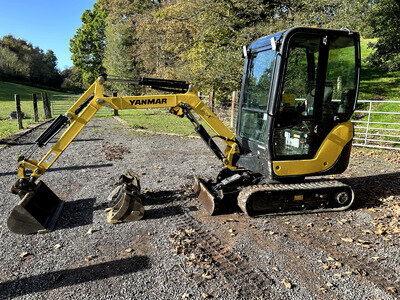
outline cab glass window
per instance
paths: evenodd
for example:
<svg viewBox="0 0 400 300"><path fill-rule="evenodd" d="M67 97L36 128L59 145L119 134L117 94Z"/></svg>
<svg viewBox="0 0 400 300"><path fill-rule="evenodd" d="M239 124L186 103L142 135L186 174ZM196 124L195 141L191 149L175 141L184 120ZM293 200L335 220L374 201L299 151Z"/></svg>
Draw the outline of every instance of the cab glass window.
<svg viewBox="0 0 400 300"><path fill-rule="evenodd" d="M252 54L248 71L245 83L244 95L241 118L239 129L240 136L256 142L264 142L263 139L267 116L266 110L268 105L271 82L275 57L275 51L269 50L264 51Z"/></svg>
<svg viewBox="0 0 400 300"><path fill-rule="evenodd" d="M356 55L355 43L353 37L345 36L331 38L329 45L329 49L326 79L326 86L330 86L332 91L332 97L328 98L324 98L324 102L322 108L323 118L330 120L334 118L343 119L349 118L353 111L356 93L356 63L355 59Z"/></svg>
<svg viewBox="0 0 400 300"><path fill-rule="evenodd" d="M299 157L311 157L316 148L313 145L313 139L315 123L314 116L315 115L314 106L316 91L316 86L320 53L321 37L317 35L304 34L295 36L290 42L287 61L282 94L274 134L274 143L275 155L278 157L286 157L290 156ZM330 90L326 88L325 93L329 96Z"/></svg>

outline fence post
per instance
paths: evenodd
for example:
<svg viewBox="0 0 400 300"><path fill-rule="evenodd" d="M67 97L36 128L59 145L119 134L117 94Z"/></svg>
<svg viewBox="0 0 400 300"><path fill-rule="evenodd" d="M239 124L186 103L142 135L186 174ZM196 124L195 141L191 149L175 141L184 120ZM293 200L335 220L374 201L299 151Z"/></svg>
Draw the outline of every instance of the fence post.
<svg viewBox="0 0 400 300"><path fill-rule="evenodd" d="M212 90L209 94L209 104L212 112L214 112L214 98L213 100L214 96L214 92Z"/></svg>
<svg viewBox="0 0 400 300"><path fill-rule="evenodd" d="M368 134L370 122L371 114L372 106L372 102L371 100L369 107L368 118L367 122L367 126L365 136L364 144L367 145L368 138Z"/></svg>
<svg viewBox="0 0 400 300"><path fill-rule="evenodd" d="M44 111L45 115L45 118L48 119L52 117L51 115L50 104L47 93L43 92L44 93L41 93L43 104Z"/></svg>
<svg viewBox="0 0 400 300"><path fill-rule="evenodd" d="M118 110L114 109L114 116L118 116L119 114L118 115ZM117 97L118 93L117 95L117 92L113 92L113 97Z"/></svg>
<svg viewBox="0 0 400 300"><path fill-rule="evenodd" d="M32 94L33 105L34 115L34 122L39 122L38 110L37 103L37 96L34 92L34 94Z"/></svg>
<svg viewBox="0 0 400 300"><path fill-rule="evenodd" d="M48 118L52 118L51 108L51 104L47 93L45 93L46 104L47 106L48 114Z"/></svg>
<svg viewBox="0 0 400 300"><path fill-rule="evenodd" d="M23 129L22 118L21 108L20 103L20 98L18 94L15 94L14 97L15 98L16 110L18 126L18 129Z"/></svg>
<svg viewBox="0 0 400 300"><path fill-rule="evenodd" d="M230 125L232 129L234 126L235 111L235 107L237 99L237 91L233 91L232 94L231 111L231 120Z"/></svg>

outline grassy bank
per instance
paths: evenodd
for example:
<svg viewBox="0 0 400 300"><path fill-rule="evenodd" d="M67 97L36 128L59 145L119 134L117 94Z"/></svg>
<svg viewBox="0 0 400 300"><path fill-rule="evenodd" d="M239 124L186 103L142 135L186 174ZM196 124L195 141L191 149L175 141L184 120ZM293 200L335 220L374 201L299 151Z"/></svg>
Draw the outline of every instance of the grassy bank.
<svg viewBox="0 0 400 300"><path fill-rule="evenodd" d="M0 81L0 101L13 101L14 99L14 94L19 94L21 99L32 99L32 93L36 93L40 99L40 93L45 92L49 94L49 95L64 94L66 93L63 93L59 92L48 89L44 89L35 87L27 86L27 85L9 82Z"/></svg>
<svg viewBox="0 0 400 300"><path fill-rule="evenodd" d="M46 92L50 97L51 95L64 94L59 92L47 89L38 88L16 83L6 82L0 81L0 138L3 138L19 131L16 120L10 120L10 113L16 110L14 99L14 94L19 94L21 101L21 109L24 114L23 126L26 127L34 123L33 117L34 117L32 97L32 93L36 93L38 98L38 110L40 119L43 120L44 116L43 104L41 100L41 93Z"/></svg>
<svg viewBox="0 0 400 300"><path fill-rule="evenodd" d="M373 68L365 61L368 56L373 50L367 46L371 43L375 43L378 41L375 39L362 39L361 42L362 66L360 86L360 92L359 99L372 100L370 99L381 100L400 100L400 71L391 72L377 68ZM400 108L397 108L397 111L400 111Z"/></svg>

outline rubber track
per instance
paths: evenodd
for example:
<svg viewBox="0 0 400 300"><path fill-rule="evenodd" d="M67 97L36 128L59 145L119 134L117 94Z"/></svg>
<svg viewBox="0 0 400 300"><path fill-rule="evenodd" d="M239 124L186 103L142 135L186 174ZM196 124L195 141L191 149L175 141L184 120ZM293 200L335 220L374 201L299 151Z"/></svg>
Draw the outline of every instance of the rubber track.
<svg viewBox="0 0 400 300"><path fill-rule="evenodd" d="M247 214L247 209L246 205L249 197L256 192L269 191L267 192L276 191L292 191L297 190L309 191L315 189L327 189L340 187L344 187L349 188L352 190L350 186L339 181L331 180L333 181L321 181L304 183L294 184L271 184L250 186L242 189L238 196L238 206ZM342 207L334 208L326 208L309 210L288 212L281 212L257 215L256 217L274 215L288 215L292 214L313 213L340 211L346 210L351 207L354 201L354 191L351 200L348 205Z"/></svg>
<svg viewBox="0 0 400 300"><path fill-rule="evenodd" d="M254 297L264 297L268 295L268 287L273 284L273 280L267 277L265 273L259 269L253 267L243 258L234 253L228 246L221 244L221 241L213 234L204 229L202 223L193 217L187 209L183 207L182 209L184 213L178 222L178 226L183 228L186 227L193 229L198 239L204 248L213 258L216 263L217 270L225 277L228 283L228 288L230 291L235 290L238 295L237 296L245 297L250 295Z"/></svg>

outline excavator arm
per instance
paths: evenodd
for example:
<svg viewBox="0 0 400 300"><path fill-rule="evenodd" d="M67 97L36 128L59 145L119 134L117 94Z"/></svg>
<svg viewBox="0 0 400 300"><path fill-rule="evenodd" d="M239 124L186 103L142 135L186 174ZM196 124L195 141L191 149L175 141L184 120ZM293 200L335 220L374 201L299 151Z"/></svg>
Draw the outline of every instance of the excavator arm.
<svg viewBox="0 0 400 300"><path fill-rule="evenodd" d="M65 125L69 124L69 126L58 140L44 156L40 161L31 160L30 157L34 151L29 152L28 156L23 156L19 158L18 167L18 178L27 178L26 169L32 169L31 180L35 180L45 173L102 106L109 107L116 110L137 109L164 108L170 108L170 112L181 117L186 116L195 125L195 129L199 135L203 138L217 157L221 160L225 167L232 169L235 168L233 161L235 155L239 153L239 147L236 141L235 136L219 119L198 96L196 89L190 86L187 92L179 94L155 95L135 96L115 97L105 96L103 92L104 83L106 79L101 75L92 85L72 106L64 115L58 117L44 134L36 140L35 148L43 146ZM227 144L224 153L222 153L202 125L198 123L191 112L191 110L195 111L206 124ZM157 79L152 79L148 84L155 83ZM167 80L161 80L162 83Z"/></svg>
<svg viewBox="0 0 400 300"><path fill-rule="evenodd" d="M18 159L18 180L11 189L12 193L20 195L21 201L13 210L8 221L8 227L15 233L28 233L51 230L61 210L63 203L42 181L36 183L37 179L46 172L96 113L103 106L118 110L133 109L170 108L170 112L181 117L186 117L193 123L196 131L227 169L236 169L234 164L235 156L239 154L239 146L232 131L226 127L198 96L196 89L182 81L146 78L141 78L138 84L165 91L174 92L174 94L114 97L104 95L104 84L107 79L105 75L99 77L91 86L72 106L65 114L56 118L49 127L39 136L30 150ZM113 209L109 214L107 220L112 223L123 221L132 221L140 219L143 215L143 207L139 198L140 186L138 176L129 170L125 175L121 176L119 185L111 194L108 199ZM37 149L44 146L59 132L66 126L68 126L48 152L38 161L31 158ZM200 117L215 133L215 137L220 138L227 144L223 153L213 139L193 115L192 111L196 112ZM108 78L109 81L128 81L128 80Z"/></svg>

